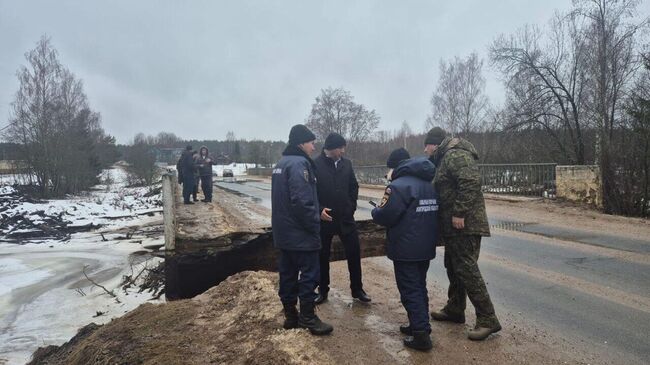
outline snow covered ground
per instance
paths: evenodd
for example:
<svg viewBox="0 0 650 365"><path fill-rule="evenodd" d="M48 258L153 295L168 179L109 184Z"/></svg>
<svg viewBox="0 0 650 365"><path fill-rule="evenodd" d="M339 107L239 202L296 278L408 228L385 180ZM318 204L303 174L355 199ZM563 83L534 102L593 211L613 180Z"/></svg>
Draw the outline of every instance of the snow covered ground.
<svg viewBox="0 0 650 365"><path fill-rule="evenodd" d="M213 165L213 173L217 174L217 176L222 177L224 169L230 169L233 173L233 175L238 176L247 175L247 169L250 168L256 167L256 164L250 163L232 163L228 165Z"/></svg>
<svg viewBox="0 0 650 365"><path fill-rule="evenodd" d="M159 193L148 196L149 189L126 187L126 174L121 168L104 171L102 179L109 184L100 185L87 194L66 199L37 202L20 201L2 212L2 219L17 215L22 215L37 225L44 215L59 215L71 226L81 226L91 223L102 227L86 232L71 234L64 239L24 239L21 244L0 242L0 365L25 363L36 348L53 344L59 345L68 340L82 327L90 322L104 323L133 309L152 298L149 292L139 293L137 288L123 290L120 286L124 276L139 272L145 264L150 268L161 260L151 257L143 247L163 244L160 226L162 221ZM91 279L114 293L117 298L111 296L85 278L84 271ZM13 188L0 185L0 196L15 195ZM0 240L6 235L9 229L0 231Z"/></svg>
<svg viewBox="0 0 650 365"><path fill-rule="evenodd" d="M69 197L65 199L49 200L41 202L31 202L14 199L14 201L3 201L2 219L9 223L0 225L0 237L4 236L8 238L12 236L39 230L39 225L47 225L43 229L48 228L46 217L59 217L69 228L80 227L90 225L111 228L121 227L127 222L147 213L162 211L160 194L148 194L151 189L143 187L126 187L126 172L119 167L103 171L101 178L103 185L98 185L89 193L82 195ZM16 192L13 187L5 185L0 187L0 196L12 195ZM16 221L16 217L25 218Z"/></svg>

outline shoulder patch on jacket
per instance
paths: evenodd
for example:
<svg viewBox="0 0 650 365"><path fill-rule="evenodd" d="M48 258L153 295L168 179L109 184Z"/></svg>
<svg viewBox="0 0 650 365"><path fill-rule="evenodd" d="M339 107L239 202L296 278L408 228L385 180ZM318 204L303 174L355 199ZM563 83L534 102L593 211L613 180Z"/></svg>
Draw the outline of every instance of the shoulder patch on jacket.
<svg viewBox="0 0 650 365"><path fill-rule="evenodd" d="M304 169L303 172L303 174L305 181L309 182L309 171L306 169Z"/></svg>
<svg viewBox="0 0 650 365"><path fill-rule="evenodd" d="M390 187L385 188L385 192L379 205L379 207L381 207L385 206L389 199L392 191Z"/></svg>

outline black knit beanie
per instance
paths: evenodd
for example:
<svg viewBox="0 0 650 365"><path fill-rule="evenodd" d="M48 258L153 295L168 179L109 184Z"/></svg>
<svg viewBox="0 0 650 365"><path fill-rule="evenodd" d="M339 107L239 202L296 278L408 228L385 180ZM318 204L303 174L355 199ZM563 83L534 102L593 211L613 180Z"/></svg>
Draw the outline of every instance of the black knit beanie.
<svg viewBox="0 0 650 365"><path fill-rule="evenodd" d="M387 167L391 168L393 169L397 167L401 161L405 160L410 159L410 155L408 151L406 149L402 148L395 149L397 150L392 151L387 161Z"/></svg>
<svg viewBox="0 0 650 365"><path fill-rule="evenodd" d="M301 124L297 124L292 127L289 136L289 140L288 144L293 146L297 146L301 144L315 140L316 136L305 126Z"/></svg>
<svg viewBox="0 0 650 365"><path fill-rule="evenodd" d="M327 150L333 150L347 145L345 138L339 134L333 132L328 135L325 140L323 148Z"/></svg>
<svg viewBox="0 0 650 365"><path fill-rule="evenodd" d="M446 133L442 128L438 127L433 127L427 134L424 144L426 145L430 144L435 145L440 145L442 142L446 137Z"/></svg>

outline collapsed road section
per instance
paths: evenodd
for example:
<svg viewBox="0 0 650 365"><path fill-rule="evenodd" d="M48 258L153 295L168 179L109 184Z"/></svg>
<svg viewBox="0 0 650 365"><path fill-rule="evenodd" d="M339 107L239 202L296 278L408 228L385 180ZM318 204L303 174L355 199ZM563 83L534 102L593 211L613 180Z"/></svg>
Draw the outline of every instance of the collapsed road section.
<svg viewBox="0 0 650 365"><path fill-rule="evenodd" d="M163 205L164 209L166 298L170 300L190 298L202 293L236 273L249 270L277 271L277 252L273 247L272 232L270 226L271 211L263 206L220 188L215 189L213 202L188 205L183 204L175 173L168 173L163 176ZM362 257L385 256L385 230L371 221L357 221L358 226ZM345 259L344 249L340 241L335 239L332 246L331 262Z"/></svg>

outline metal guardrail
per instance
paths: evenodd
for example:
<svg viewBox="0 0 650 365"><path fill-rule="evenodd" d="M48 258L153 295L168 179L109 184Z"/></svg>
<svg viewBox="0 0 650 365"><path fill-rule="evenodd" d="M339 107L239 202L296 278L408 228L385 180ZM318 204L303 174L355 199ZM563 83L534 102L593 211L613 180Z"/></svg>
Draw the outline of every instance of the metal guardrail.
<svg viewBox="0 0 650 365"><path fill-rule="evenodd" d="M525 195L534 196L555 197L556 191L556 178L555 163L533 163L529 164L478 164L481 177L482 188L483 192L514 195ZM380 165L378 166L361 166L355 167L355 172L359 183L378 185L386 185L385 175L388 170L386 166Z"/></svg>
<svg viewBox="0 0 650 365"><path fill-rule="evenodd" d="M386 173L388 172L388 168L384 165L375 165L373 166L362 166L354 167L354 171L358 182L362 184L377 185L387 185Z"/></svg>
<svg viewBox="0 0 650 365"><path fill-rule="evenodd" d="M556 163L532 163L530 164L478 164L481 177L482 189L485 192L502 194L517 195L540 196L554 198L556 193Z"/></svg>

